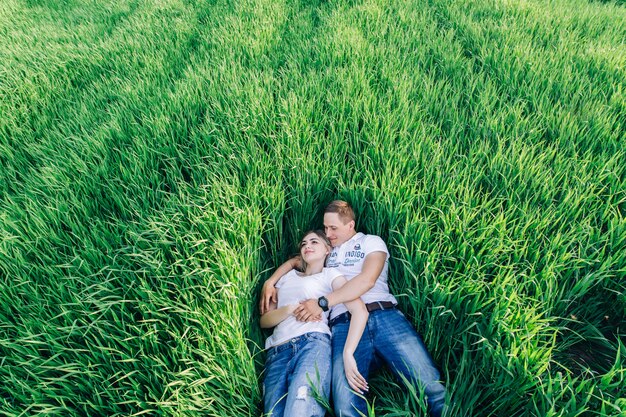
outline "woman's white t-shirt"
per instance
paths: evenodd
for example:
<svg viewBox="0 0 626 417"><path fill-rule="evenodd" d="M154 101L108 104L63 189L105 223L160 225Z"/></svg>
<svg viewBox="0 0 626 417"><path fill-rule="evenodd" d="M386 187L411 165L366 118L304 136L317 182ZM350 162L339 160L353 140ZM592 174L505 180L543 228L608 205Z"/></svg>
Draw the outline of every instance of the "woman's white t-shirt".
<svg viewBox="0 0 626 417"><path fill-rule="evenodd" d="M278 293L278 308L310 299L316 299L332 292L332 282L342 274L335 268L324 268L321 273L306 276L293 270L286 274L279 280L275 286ZM265 343L265 349L282 344L292 338L311 332L321 332L329 335L331 334L328 324L328 312L322 314L322 321L318 322L298 322L295 317L291 315L276 326L272 335L268 337Z"/></svg>

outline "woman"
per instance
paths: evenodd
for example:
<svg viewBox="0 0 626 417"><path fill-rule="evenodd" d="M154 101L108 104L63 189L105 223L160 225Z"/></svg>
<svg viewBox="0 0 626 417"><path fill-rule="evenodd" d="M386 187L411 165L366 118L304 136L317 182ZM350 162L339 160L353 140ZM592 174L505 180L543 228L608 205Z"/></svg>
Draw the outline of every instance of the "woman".
<svg viewBox="0 0 626 417"><path fill-rule="evenodd" d="M310 231L305 234L300 244L300 253L304 268L303 273L293 270L283 276L277 283L278 303L261 317L261 327L266 328L276 327L272 335L266 341L267 357L264 384L264 410L267 416L277 417L288 416L324 416L330 390L331 370L331 357L330 330L327 323L328 314L324 313L318 322L298 322L292 313L300 301L323 296L342 286L347 281L337 270L323 267L331 248L330 244L322 231ZM361 393L368 389L367 383L358 371L353 355L367 322L368 313L362 301L358 299L345 304L352 315L351 322L343 354L346 374L353 390Z"/></svg>

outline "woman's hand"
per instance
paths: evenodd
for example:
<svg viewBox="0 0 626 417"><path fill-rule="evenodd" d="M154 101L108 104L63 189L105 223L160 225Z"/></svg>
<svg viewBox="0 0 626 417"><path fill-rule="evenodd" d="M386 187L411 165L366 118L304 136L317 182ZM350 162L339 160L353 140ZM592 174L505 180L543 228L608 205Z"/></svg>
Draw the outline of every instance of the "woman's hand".
<svg viewBox="0 0 626 417"><path fill-rule="evenodd" d="M366 379L359 373L357 365L353 355L351 354L343 354L344 365L345 375L349 384L352 389L360 394L364 394L369 388Z"/></svg>

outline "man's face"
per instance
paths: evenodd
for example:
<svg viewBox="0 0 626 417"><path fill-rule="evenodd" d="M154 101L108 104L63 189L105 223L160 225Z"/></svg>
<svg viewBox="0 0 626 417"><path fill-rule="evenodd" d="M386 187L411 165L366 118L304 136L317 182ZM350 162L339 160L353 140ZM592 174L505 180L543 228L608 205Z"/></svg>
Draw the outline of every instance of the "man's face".
<svg viewBox="0 0 626 417"><path fill-rule="evenodd" d="M324 227L325 233L330 242L333 247L339 246L347 241L355 235L356 233L354 229L356 223L352 220L345 223L340 219L339 214L335 213L324 213Z"/></svg>

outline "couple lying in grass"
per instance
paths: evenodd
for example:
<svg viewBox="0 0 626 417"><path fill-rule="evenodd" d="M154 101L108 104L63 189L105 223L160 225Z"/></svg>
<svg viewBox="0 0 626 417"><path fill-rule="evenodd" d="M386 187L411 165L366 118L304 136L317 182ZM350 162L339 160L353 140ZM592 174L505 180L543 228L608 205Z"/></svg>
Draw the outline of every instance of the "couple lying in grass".
<svg viewBox="0 0 626 417"><path fill-rule="evenodd" d="M368 415L367 405L364 395L368 390L367 380L370 370L385 362L396 376L414 385L426 395L430 416L442 416L444 408L445 388L439 381L439 373L422 340L397 307L397 301L389 291L387 280L389 254L386 246L380 237L356 232L354 211L346 201L333 201L327 206L324 216L325 235L320 231L312 231L305 234L300 243L300 257L287 261L264 284L261 300L261 326L265 328L276 327L266 342L267 356L264 383L264 410L267 416L324 416L332 386L333 406L336 416L346 417ZM296 272L297 266L305 272Z"/></svg>

